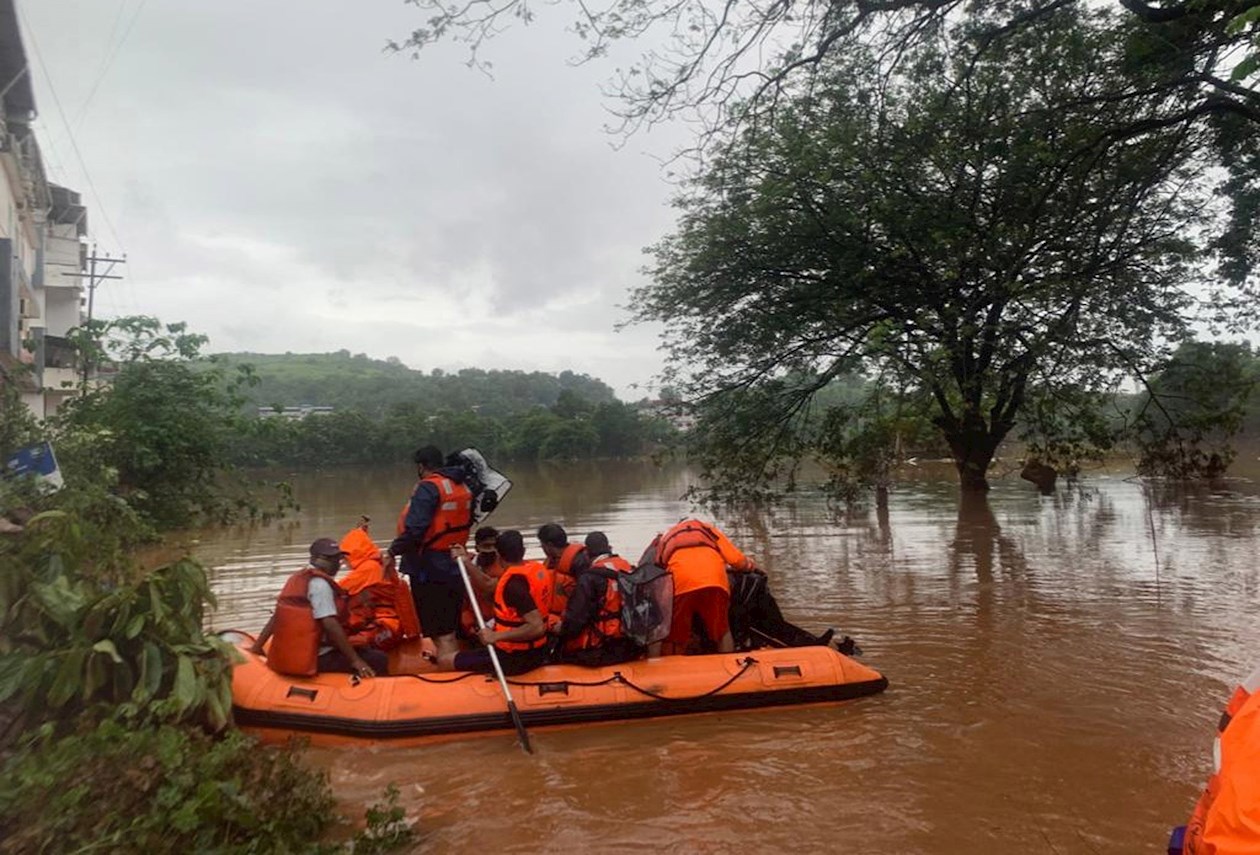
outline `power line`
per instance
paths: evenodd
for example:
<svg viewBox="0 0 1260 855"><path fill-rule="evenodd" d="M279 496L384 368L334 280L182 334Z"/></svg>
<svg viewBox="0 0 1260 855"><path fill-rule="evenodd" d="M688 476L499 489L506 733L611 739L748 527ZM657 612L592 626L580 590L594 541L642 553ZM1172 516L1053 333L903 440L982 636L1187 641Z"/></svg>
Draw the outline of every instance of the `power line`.
<svg viewBox="0 0 1260 855"><path fill-rule="evenodd" d="M117 56L128 39L148 0L141 0L130 20L126 28L117 42L109 45L95 80L79 111L75 121L75 127L81 129L93 99ZM126 4L127 0L123 0L116 16L113 29L107 43L112 41Z"/></svg>
<svg viewBox="0 0 1260 855"><path fill-rule="evenodd" d="M125 248L103 204L102 198L91 177L55 88L44 61L32 28L23 14L21 19L29 38L63 124L75 155L87 183L96 201L96 205L116 245L125 252Z"/></svg>

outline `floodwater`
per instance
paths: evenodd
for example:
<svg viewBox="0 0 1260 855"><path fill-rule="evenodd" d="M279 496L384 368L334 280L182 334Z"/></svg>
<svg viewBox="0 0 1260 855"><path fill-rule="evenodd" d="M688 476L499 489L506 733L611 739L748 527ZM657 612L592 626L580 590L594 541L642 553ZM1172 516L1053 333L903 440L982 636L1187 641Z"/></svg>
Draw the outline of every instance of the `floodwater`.
<svg viewBox="0 0 1260 855"><path fill-rule="evenodd" d="M787 617L815 632L831 625L858 638L866 661L890 679L888 692L842 705L671 718L533 733L536 755L524 756L509 732L413 748L311 749L311 761L327 770L346 811L357 816L393 781L420 833L417 852L538 851L997 853L1114 853L1163 851L1168 827L1185 821L1208 771L1214 727L1227 695L1260 657L1257 561L1260 487L1242 477L1215 491L1164 494L1116 472L1090 472L1081 484L1045 498L1013 475L997 479L986 503L961 505L950 468L907 467L885 513L835 514L820 497L801 497L768 516L718 519L766 571ZM390 470L305 474L291 478L303 510L279 526L206 532L198 546L220 600L213 626L258 631L284 578L302 564L305 548L316 535L340 536L364 513L384 541L413 481L406 467ZM490 522L530 532L555 519L575 534L604 529L618 551L635 557L652 535L686 514L687 474L636 463L507 468L517 485Z"/></svg>

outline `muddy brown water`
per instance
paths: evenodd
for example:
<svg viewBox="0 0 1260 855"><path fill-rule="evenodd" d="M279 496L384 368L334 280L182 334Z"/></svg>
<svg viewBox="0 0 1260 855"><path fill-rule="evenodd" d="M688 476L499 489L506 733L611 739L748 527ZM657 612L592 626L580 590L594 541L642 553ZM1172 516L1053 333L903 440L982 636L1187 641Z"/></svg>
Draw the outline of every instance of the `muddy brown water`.
<svg viewBox="0 0 1260 855"><path fill-rule="evenodd" d="M312 749L311 762L328 771L343 808L357 815L393 781L420 833L417 852L554 851L996 853L1162 853L1169 825L1185 821L1208 770L1214 725L1230 688L1260 659L1257 564L1260 486L1243 476L1214 491L1162 493L1114 471L1090 472L1081 485L1044 498L1014 475L996 480L987 502L962 504L948 467L908 467L886 510L837 516L818 496L802 496L770 515L718 520L766 570L788 618L814 631L833 626L859 639L867 662L890 678L887 693L842 705L669 718L534 733L535 756L525 756L506 733L412 748ZM292 475L302 510L280 525L202 532L196 551L210 566L219 604L212 626L258 631L282 583L316 535L340 536L363 512L373 517L376 537L385 540L413 479L402 468ZM636 463L509 469L517 486L490 522L529 531L558 519L572 532L606 531L616 549L635 557L652 535L686 513L687 474ZM1238 474L1260 479L1260 465L1242 462Z"/></svg>

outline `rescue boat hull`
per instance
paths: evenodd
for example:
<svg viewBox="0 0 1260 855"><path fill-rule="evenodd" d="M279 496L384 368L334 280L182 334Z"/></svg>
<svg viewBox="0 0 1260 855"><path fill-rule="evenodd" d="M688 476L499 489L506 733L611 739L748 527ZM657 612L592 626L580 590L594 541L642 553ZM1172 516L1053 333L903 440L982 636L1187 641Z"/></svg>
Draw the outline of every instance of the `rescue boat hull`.
<svg viewBox="0 0 1260 855"><path fill-rule="evenodd" d="M517 707L527 728L577 725L587 723L793 705L842 702L884 691L888 682L881 674L827 647L806 647L699 656L674 656L596 668L567 665L550 665L508 680ZM306 679L273 673L242 636L236 643L244 660L233 671L233 712L238 725L270 742L301 734L315 744L342 744L348 742L383 742L394 744L428 741L435 737L465 735L513 729L498 682L490 675L453 673L407 674L356 681L346 674L320 674Z"/></svg>

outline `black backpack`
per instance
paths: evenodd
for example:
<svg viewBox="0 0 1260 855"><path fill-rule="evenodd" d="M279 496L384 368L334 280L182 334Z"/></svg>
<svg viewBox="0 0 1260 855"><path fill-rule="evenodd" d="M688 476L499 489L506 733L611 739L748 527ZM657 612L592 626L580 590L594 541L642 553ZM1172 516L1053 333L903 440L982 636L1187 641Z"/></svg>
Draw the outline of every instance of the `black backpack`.
<svg viewBox="0 0 1260 855"><path fill-rule="evenodd" d="M601 567L589 570L616 583L621 597L621 619L623 635L643 647L664 640L671 630L674 585L672 575L658 564L642 562L632 570L627 572Z"/></svg>

